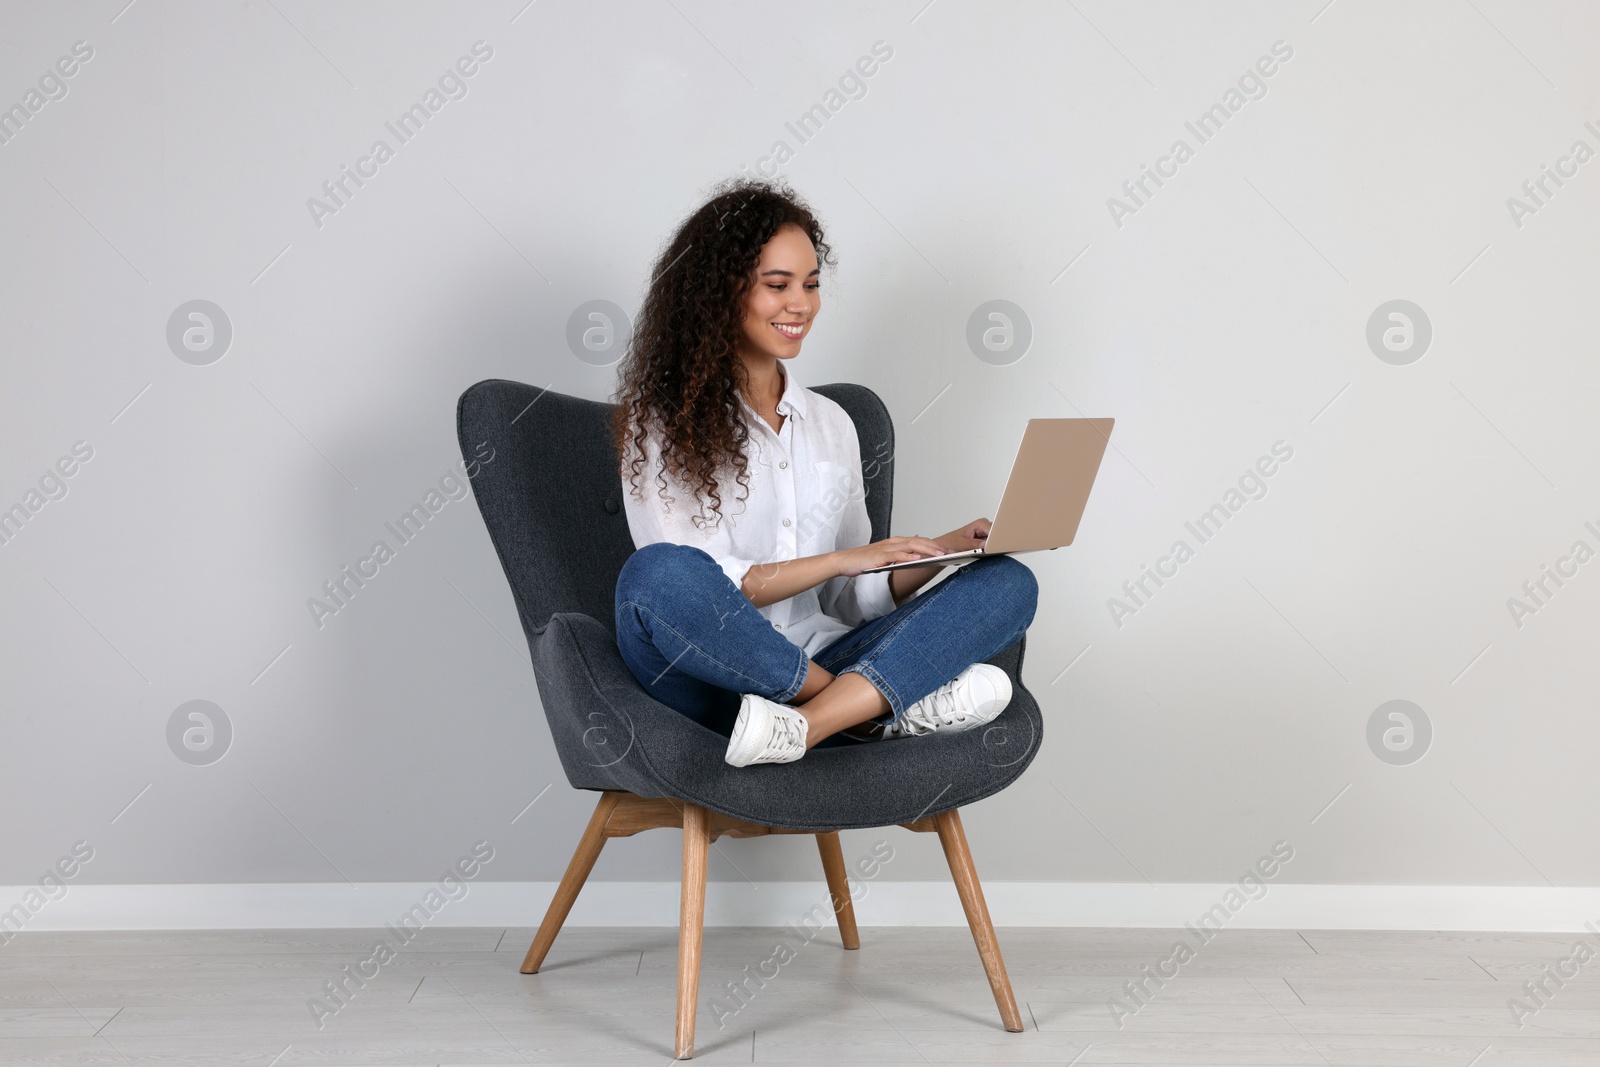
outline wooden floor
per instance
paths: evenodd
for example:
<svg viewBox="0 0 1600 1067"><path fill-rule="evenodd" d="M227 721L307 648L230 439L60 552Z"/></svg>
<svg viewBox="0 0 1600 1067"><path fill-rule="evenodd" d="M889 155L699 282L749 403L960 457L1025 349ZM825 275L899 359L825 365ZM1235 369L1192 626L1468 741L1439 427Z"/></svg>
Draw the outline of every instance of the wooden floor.
<svg viewBox="0 0 1600 1067"><path fill-rule="evenodd" d="M845 952L831 926L808 941L791 930L713 928L706 932L696 1063L934 1064L993 1063L1503 1067L1592 1067L1600 1063L1600 960L1594 960L1519 1029L1506 1004L1524 982L1569 953L1577 935L1223 931L1119 1027L1106 1001L1116 989L1168 955L1175 935L1164 931L1002 928L999 932L1027 1031L1005 1033L966 929L863 928L861 950ZM308 1003L332 979L369 958L378 930L22 934L0 950L0 1065L290 1065L665 1064L672 1050L677 932L669 929L567 929L539 975L517 973L532 928L429 929L400 951L319 1028ZM727 983L764 972L772 978L749 979L742 1001L728 996ZM770 962L781 939L794 956Z"/></svg>

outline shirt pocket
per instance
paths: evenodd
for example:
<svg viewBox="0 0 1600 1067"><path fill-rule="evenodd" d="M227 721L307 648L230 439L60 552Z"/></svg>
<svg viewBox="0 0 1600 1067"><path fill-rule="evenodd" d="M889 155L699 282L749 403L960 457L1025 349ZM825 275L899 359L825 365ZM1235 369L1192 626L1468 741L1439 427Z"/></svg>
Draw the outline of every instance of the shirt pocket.
<svg viewBox="0 0 1600 1067"><path fill-rule="evenodd" d="M813 463L814 477L814 500L801 519L801 533L803 537L819 537L825 540L829 547L833 547L846 511L854 505L855 479L846 465L830 461L817 461Z"/></svg>

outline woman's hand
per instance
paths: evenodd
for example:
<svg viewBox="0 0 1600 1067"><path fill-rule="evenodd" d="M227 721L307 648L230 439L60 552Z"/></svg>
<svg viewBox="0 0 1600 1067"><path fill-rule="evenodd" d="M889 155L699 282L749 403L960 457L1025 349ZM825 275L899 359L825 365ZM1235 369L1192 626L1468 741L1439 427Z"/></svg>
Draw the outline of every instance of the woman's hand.
<svg viewBox="0 0 1600 1067"><path fill-rule="evenodd" d="M946 552L956 552L969 551L983 546L989 534L992 524L988 518L978 518L965 526L934 539L938 543L943 546Z"/></svg>
<svg viewBox="0 0 1600 1067"><path fill-rule="evenodd" d="M852 577L871 569L895 563L912 562L931 556L942 555L949 551L940 541L918 536L889 538L854 549L840 550L833 553L838 570L837 575Z"/></svg>

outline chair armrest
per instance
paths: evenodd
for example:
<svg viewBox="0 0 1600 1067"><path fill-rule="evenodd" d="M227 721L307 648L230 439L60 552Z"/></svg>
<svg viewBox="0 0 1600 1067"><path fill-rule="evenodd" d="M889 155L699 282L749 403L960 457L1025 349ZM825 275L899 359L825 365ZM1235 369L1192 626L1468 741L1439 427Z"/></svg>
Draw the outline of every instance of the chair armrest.
<svg viewBox="0 0 1600 1067"><path fill-rule="evenodd" d="M670 795L670 788L652 768L646 749L659 745L676 748L689 741L725 748L726 740L649 696L623 661L612 633L596 619L580 613L555 613L531 643L537 685L559 756L571 786L582 789L623 789L646 797Z"/></svg>

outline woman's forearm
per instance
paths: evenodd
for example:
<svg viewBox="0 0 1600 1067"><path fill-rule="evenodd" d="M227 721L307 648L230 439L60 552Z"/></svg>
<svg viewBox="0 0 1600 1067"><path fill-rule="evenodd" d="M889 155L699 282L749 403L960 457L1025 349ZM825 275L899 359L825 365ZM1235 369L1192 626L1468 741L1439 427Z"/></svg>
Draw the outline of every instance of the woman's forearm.
<svg viewBox="0 0 1600 1067"><path fill-rule="evenodd" d="M740 590L758 608L786 599L829 580L840 573L838 560L835 552L785 561L759 564L750 568L743 577Z"/></svg>
<svg viewBox="0 0 1600 1067"><path fill-rule="evenodd" d="M889 584L895 605L899 606L909 597L935 577L941 568L937 565L900 568L889 572L890 579Z"/></svg>
<svg viewBox="0 0 1600 1067"><path fill-rule="evenodd" d="M786 599L829 580L841 573L836 552L792 560L762 564L749 568L742 581L741 592L758 608ZM889 572L889 588L897 607L938 574L939 566L902 568Z"/></svg>
<svg viewBox="0 0 1600 1067"><path fill-rule="evenodd" d="M758 564L748 569L740 581L740 591L758 608L786 599L841 575L857 575L892 563L901 564L976 547L979 540L956 531L942 539L929 539L916 536L891 537L868 545L785 561ZM938 566L914 566L890 572L890 589L897 606L937 574ZM985 519L972 526L986 535Z"/></svg>

